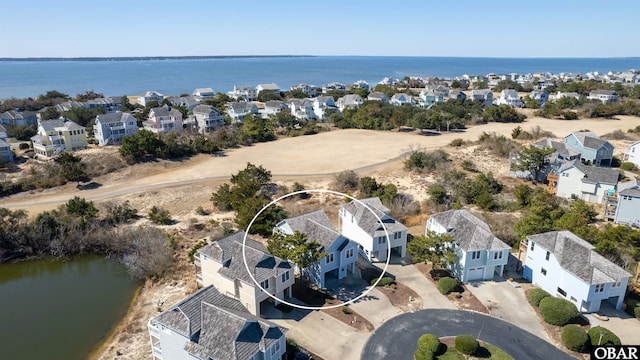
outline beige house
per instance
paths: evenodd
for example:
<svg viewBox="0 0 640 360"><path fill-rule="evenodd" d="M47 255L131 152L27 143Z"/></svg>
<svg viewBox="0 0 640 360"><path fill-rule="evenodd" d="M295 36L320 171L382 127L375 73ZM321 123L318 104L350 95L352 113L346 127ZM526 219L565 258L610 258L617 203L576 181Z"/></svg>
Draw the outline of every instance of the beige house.
<svg viewBox="0 0 640 360"><path fill-rule="evenodd" d="M182 113L175 109L166 105L161 107L152 108L149 113L148 120L143 122L143 129L162 135L175 130L180 135L183 131Z"/></svg>
<svg viewBox="0 0 640 360"><path fill-rule="evenodd" d="M243 257L243 244L244 232L237 232L199 249L195 255L196 277L197 283L202 286L213 285L222 294L239 300L248 310L251 314L259 315L262 303L267 302L273 302L277 305L279 301L273 299L266 292L270 293L280 299L291 297L292 286L294 282L293 268L289 262L274 256L260 243L247 237L244 253L246 260L246 266ZM251 272L252 278L247 270L247 266ZM261 286L257 286L253 279Z"/></svg>
<svg viewBox="0 0 640 360"><path fill-rule="evenodd" d="M38 120L38 133L31 138L36 155L41 158L48 159L54 157L63 152L75 151L79 150L86 149L88 145L85 128L68 119L61 117L62 118L51 120Z"/></svg>

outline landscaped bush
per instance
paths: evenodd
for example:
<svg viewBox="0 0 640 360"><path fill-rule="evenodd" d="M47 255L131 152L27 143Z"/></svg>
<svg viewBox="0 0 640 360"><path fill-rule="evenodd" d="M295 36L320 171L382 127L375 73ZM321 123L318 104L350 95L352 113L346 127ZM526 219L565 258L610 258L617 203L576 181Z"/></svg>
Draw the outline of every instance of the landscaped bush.
<svg viewBox="0 0 640 360"><path fill-rule="evenodd" d="M533 288L529 293L529 301L531 305L537 307L540 305L540 301L545 298L551 296L550 294L543 290L539 288Z"/></svg>
<svg viewBox="0 0 640 360"><path fill-rule="evenodd" d="M433 360L434 356L434 353L426 349L420 348L418 348L414 353L414 359L417 360Z"/></svg>
<svg viewBox="0 0 640 360"><path fill-rule="evenodd" d="M377 284L376 286L386 286L390 285L394 283L394 281L392 278L388 277L383 277ZM372 279L370 283L371 287L372 285L373 287L378 279L376 278L374 279Z"/></svg>
<svg viewBox="0 0 640 360"><path fill-rule="evenodd" d="M640 306L636 306L633 311L633 313L635 317L636 318L640 319Z"/></svg>
<svg viewBox="0 0 640 360"><path fill-rule="evenodd" d="M149 219L153 222L157 224L164 225L170 225L172 222L171 216L168 210L154 206L150 209L150 210L148 214Z"/></svg>
<svg viewBox="0 0 640 360"><path fill-rule="evenodd" d="M631 162L622 162L624 163L620 164L620 168L621 170L632 171L636 170L635 164Z"/></svg>
<svg viewBox="0 0 640 360"><path fill-rule="evenodd" d="M595 346L600 345L621 345L621 342L618 336L606 328L600 326L596 326L589 329L588 334L590 341L591 345ZM600 340L600 334L602 331L602 337Z"/></svg>
<svg viewBox="0 0 640 360"><path fill-rule="evenodd" d="M452 292L458 285L458 281L455 279L448 277L443 277L445 278L441 278L438 282L438 289L442 294L446 295Z"/></svg>
<svg viewBox="0 0 640 360"><path fill-rule="evenodd" d="M465 142L464 140L460 138L455 138L457 139L452 140L449 145L453 147L458 147L462 146Z"/></svg>
<svg viewBox="0 0 640 360"><path fill-rule="evenodd" d="M578 325L570 324L563 327L561 331L561 338L564 345L569 349L575 351L582 352L587 349L587 342L589 341L589 337L585 331Z"/></svg>
<svg viewBox="0 0 640 360"><path fill-rule="evenodd" d="M564 326L574 319L580 316L580 313L572 302L565 299L553 297L546 297L541 300L539 306L541 314L545 321L550 324L560 326Z"/></svg>
<svg viewBox="0 0 640 360"><path fill-rule="evenodd" d="M427 350L433 354L435 354L440 350L441 343L438 337L434 334L426 333L419 337L418 342L417 340L418 346L418 350L423 349Z"/></svg>
<svg viewBox="0 0 640 360"><path fill-rule="evenodd" d="M473 336L469 335L460 335L455 338L455 349L467 355L471 355L475 353L479 346L478 341Z"/></svg>
<svg viewBox="0 0 640 360"><path fill-rule="evenodd" d="M345 306L342 309L342 311L343 313L348 315L353 314L353 311L349 308Z"/></svg>

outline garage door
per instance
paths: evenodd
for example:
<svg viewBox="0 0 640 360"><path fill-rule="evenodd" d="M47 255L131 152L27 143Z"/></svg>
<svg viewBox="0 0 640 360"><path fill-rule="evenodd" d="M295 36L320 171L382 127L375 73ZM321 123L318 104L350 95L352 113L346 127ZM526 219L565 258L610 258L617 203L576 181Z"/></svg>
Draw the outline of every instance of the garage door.
<svg viewBox="0 0 640 360"><path fill-rule="evenodd" d="M468 281L482 280L483 278L484 268L480 267L482 268L479 268L469 269L468 273L467 280Z"/></svg>

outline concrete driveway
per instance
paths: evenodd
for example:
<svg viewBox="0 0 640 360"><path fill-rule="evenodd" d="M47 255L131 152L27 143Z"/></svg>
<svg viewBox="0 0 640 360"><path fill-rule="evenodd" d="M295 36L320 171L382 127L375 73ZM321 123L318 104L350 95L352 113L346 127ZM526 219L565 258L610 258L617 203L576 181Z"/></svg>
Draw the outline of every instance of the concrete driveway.
<svg viewBox="0 0 640 360"><path fill-rule="evenodd" d="M491 316L507 321L517 326L522 328L539 337L547 340L549 339L534 309L530 306L522 288L517 288L502 278L497 277L493 280L468 283L467 287L491 312Z"/></svg>
<svg viewBox="0 0 640 360"><path fill-rule="evenodd" d="M640 345L640 322L622 310L616 310L614 306L604 301L603 300L599 313L607 316L608 320L605 321L597 318L592 314L584 314L589 320L592 327L597 326L601 326L610 330L616 334L624 345Z"/></svg>
<svg viewBox="0 0 640 360"><path fill-rule="evenodd" d="M376 288L373 288L366 296L350 305L352 309L367 319L377 328L389 319L403 313L401 310L393 306L386 296L386 295Z"/></svg>
<svg viewBox="0 0 640 360"><path fill-rule="evenodd" d="M360 358L364 360L401 359L413 359L413 354L417 347L417 340L423 333L432 333L440 337L447 336L456 336L462 334L471 334L483 341L490 343L499 347L516 359L539 360L568 360L573 358L546 341L530 333L507 322L481 314L466 311L454 310L422 310L414 313L408 313L395 317L380 327L368 340L363 350Z"/></svg>

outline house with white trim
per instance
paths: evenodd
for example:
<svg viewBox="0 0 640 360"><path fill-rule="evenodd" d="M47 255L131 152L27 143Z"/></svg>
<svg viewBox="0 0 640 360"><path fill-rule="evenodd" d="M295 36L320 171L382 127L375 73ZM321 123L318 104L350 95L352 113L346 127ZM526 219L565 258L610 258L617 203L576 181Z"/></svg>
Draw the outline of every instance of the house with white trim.
<svg viewBox="0 0 640 360"><path fill-rule="evenodd" d="M274 360L281 360L286 352L286 335L287 329L249 313L238 300L223 295L214 286L207 286L195 292L148 321L147 327L151 344L153 360L193 359Z"/></svg>
<svg viewBox="0 0 640 360"><path fill-rule="evenodd" d="M382 101L380 102L388 103L389 101L389 99L387 95L381 92L372 92L368 94L367 99L369 101Z"/></svg>
<svg viewBox="0 0 640 360"><path fill-rule="evenodd" d="M35 112L29 111L23 111L19 109L15 109L4 112L0 115L0 124L20 126L20 125L29 126L36 126L38 118Z"/></svg>
<svg viewBox="0 0 640 360"><path fill-rule="evenodd" d="M180 135L183 131L183 124L182 113L178 110L167 105L163 105L165 106L152 108L149 112L147 121L143 121L143 128L160 135L166 134L172 131L176 131Z"/></svg>
<svg viewBox="0 0 640 360"><path fill-rule="evenodd" d="M155 101L159 104L161 104L164 98L164 95L156 91L148 91L138 97L137 102L140 106L145 106L151 102Z"/></svg>
<svg viewBox="0 0 640 360"><path fill-rule="evenodd" d="M217 288L220 293L238 300L247 308L250 313L256 315L260 314L261 305L265 302L275 302L276 306L280 302L270 297L266 292L280 299L292 297L292 286L294 282L293 266L287 261L274 256L269 253L265 246L247 236L243 254L243 240L245 233L240 231L200 248L194 256L194 262L196 269L196 280L199 285L204 286L212 285ZM251 272L253 280L248 272L247 266ZM254 279L262 288L256 285Z"/></svg>
<svg viewBox="0 0 640 360"><path fill-rule="evenodd" d="M549 93L545 90L532 90L529 96L533 99L538 101L538 106L543 106L549 99Z"/></svg>
<svg viewBox="0 0 640 360"><path fill-rule="evenodd" d="M634 164L637 168L640 168L640 141L637 141L629 146L624 152L622 161L625 162L630 162Z"/></svg>
<svg viewBox="0 0 640 360"><path fill-rule="evenodd" d="M86 149L88 145L85 128L68 119L61 117L62 118L50 120L38 120L38 133L31 138L31 139L36 156L46 159L52 158L63 152L68 152Z"/></svg>
<svg viewBox="0 0 640 360"><path fill-rule="evenodd" d="M619 96L617 92L613 90L594 90L589 93L587 99L592 100L598 100L602 102L603 103L607 103L616 102L619 98Z"/></svg>
<svg viewBox="0 0 640 360"><path fill-rule="evenodd" d="M309 99L289 99L286 103L290 110L291 114L296 118L302 120L310 121L315 119L315 114L313 104Z"/></svg>
<svg viewBox="0 0 640 360"><path fill-rule="evenodd" d="M198 128L198 131L202 133L209 132L225 125L224 117L214 106L208 105L197 105L193 110L193 115Z"/></svg>
<svg viewBox="0 0 640 360"><path fill-rule="evenodd" d="M243 122L245 117L250 114L255 115L259 114L258 108L254 102L237 102L228 104L227 109L227 113L231 118L234 122L241 123Z"/></svg>
<svg viewBox="0 0 640 360"><path fill-rule="evenodd" d="M453 237L454 242L452 247L456 254L455 261L447 267L463 282L483 280L490 280L497 276L502 276L508 261L510 246L494 236L487 224L466 210L450 210L432 215L427 221L425 231L427 235L432 232L439 234L447 234Z"/></svg>
<svg viewBox="0 0 640 360"><path fill-rule="evenodd" d="M402 257L406 257L407 227L390 216L390 210L382 204L378 197L373 197L365 199L355 200L341 207L339 211L339 226L341 234L357 243L360 253L370 261L376 261L383 262L387 260L388 250L391 247L391 253ZM389 236L389 241L387 241L387 232ZM382 222L377 219L380 218Z"/></svg>
<svg viewBox="0 0 640 360"><path fill-rule="evenodd" d="M583 131L579 132L574 132L569 134L564 137L564 142L565 144L574 148L581 154L581 160L589 164L592 164L596 166L611 166L613 156L614 146L606 140L602 140L598 135L593 132L587 131Z"/></svg>
<svg viewBox="0 0 640 360"><path fill-rule="evenodd" d="M356 272L355 264L358 257L358 244L350 240L335 230L325 211L321 209L313 212L286 219L277 224L273 232L278 232L284 235L292 235L296 232L306 234L308 241L317 241L321 246L320 251L324 251L328 254L319 261L318 261L305 268L299 269L301 274L321 288L327 287L327 283L332 281L340 280Z"/></svg>
<svg viewBox="0 0 640 360"><path fill-rule="evenodd" d="M571 199L581 199L588 202L595 203L602 203L607 194L614 192L618 183L619 173L617 169L598 167L585 165L577 160L573 160L564 164L559 169L554 170L554 174L558 176L555 192L556 196Z"/></svg>
<svg viewBox="0 0 640 360"><path fill-rule="evenodd" d="M280 93L280 89L278 85L274 83L269 83L267 84L258 84L256 87L256 96L260 94L260 92L265 91L269 91L274 93L275 94L279 95Z"/></svg>
<svg viewBox="0 0 640 360"><path fill-rule="evenodd" d="M589 313L599 311L603 300L608 302L620 310L625 296L630 274L620 267L596 252L594 246L569 231L552 231L544 233L528 236L525 242L526 251L523 274L526 279L554 296L564 298L575 304L578 310Z"/></svg>
<svg viewBox="0 0 640 360"><path fill-rule="evenodd" d="M411 106L415 104L413 97L405 93L395 93L391 98L389 102L393 105L400 106L407 104Z"/></svg>
<svg viewBox="0 0 640 360"><path fill-rule="evenodd" d="M475 100L480 101L484 108L491 106L492 104L493 106L493 93L488 89L475 89L470 92L470 96L471 100Z"/></svg>
<svg viewBox="0 0 640 360"><path fill-rule="evenodd" d="M334 100L332 96L317 96L311 100L313 105L313 109L316 117L318 120L323 121L332 113L338 111Z"/></svg>
<svg viewBox="0 0 640 360"><path fill-rule="evenodd" d="M617 201L613 221L618 224L625 224L636 227L640 227L640 180L635 179L625 182L619 182L616 195Z"/></svg>
<svg viewBox="0 0 640 360"><path fill-rule="evenodd" d="M97 141L99 146L116 145L121 143L123 137L137 134L138 130L137 121L130 113L117 111L110 113L97 115L94 126L94 136Z"/></svg>
<svg viewBox="0 0 640 360"><path fill-rule="evenodd" d="M203 100L215 97L215 93L213 89L209 87L210 88L196 88L193 93L192 96L196 97L198 99Z"/></svg>
<svg viewBox="0 0 640 360"><path fill-rule="evenodd" d="M356 94L348 94L339 98L336 102L336 106L339 108L340 112L344 112L345 109L356 109L360 107L363 103L361 96Z"/></svg>
<svg viewBox="0 0 640 360"><path fill-rule="evenodd" d="M507 105L511 107L522 107L522 102L516 90L512 89L505 89L501 91L499 98L498 98L495 105Z"/></svg>
<svg viewBox="0 0 640 360"><path fill-rule="evenodd" d="M0 162L13 162L14 158L13 153L11 149L11 145L7 141L7 133L5 128L0 124Z"/></svg>
<svg viewBox="0 0 640 360"><path fill-rule="evenodd" d="M264 108L262 111L262 116L263 118L267 118L271 115L275 115L283 111L288 109L288 106L283 101L279 100L270 100L264 103Z"/></svg>
<svg viewBox="0 0 640 360"><path fill-rule="evenodd" d="M230 97L236 100L240 98L246 101L253 101L257 100L257 92L256 88L248 86L240 86L234 85L233 90L227 93Z"/></svg>

